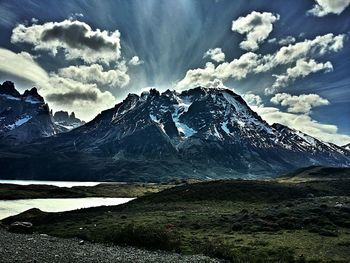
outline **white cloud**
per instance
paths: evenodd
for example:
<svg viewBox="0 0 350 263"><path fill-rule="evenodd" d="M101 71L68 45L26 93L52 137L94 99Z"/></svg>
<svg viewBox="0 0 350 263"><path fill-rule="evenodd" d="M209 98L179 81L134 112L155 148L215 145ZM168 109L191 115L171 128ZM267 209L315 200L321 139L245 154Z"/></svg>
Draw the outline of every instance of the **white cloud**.
<svg viewBox="0 0 350 263"><path fill-rule="evenodd" d="M262 99L259 95L254 94L250 93L249 93L242 95L243 98L250 107L254 106L258 106L260 107L264 106Z"/></svg>
<svg viewBox="0 0 350 263"><path fill-rule="evenodd" d="M273 107L252 107L263 119L267 121L270 125L274 123L279 123L294 129L299 130L323 141L334 143L338 145L343 145L350 142L350 136L343 134L338 133L338 128L336 125L328 124L321 123L313 119L308 115L283 112L277 108Z"/></svg>
<svg viewBox="0 0 350 263"><path fill-rule="evenodd" d="M294 96L286 93L279 93L275 95L275 96L271 98L271 102L275 104L279 104L287 107L287 111L293 113L301 113L310 114L313 107L314 108L315 107L328 105L330 104L328 100L319 96L320 95L314 94L303 94L298 96Z"/></svg>
<svg viewBox="0 0 350 263"><path fill-rule="evenodd" d="M176 86L177 89L185 89L192 88L197 86L201 86L208 87L213 86L215 87L214 83L221 82L231 77L239 80L245 78L247 74L253 70L258 64L258 55L251 52L243 54L240 58L232 60L230 63L226 62L219 64L216 68L213 63L207 62L205 68L192 69L187 71L185 78L178 82Z"/></svg>
<svg viewBox="0 0 350 263"><path fill-rule="evenodd" d="M240 17L232 22L232 30L237 32L241 34L246 34L246 39L240 43L240 48L247 50L254 50L258 49L258 44L262 43L269 35L273 28L273 23L279 20L279 14L275 15L271 13L267 12L262 13L254 11L244 17Z"/></svg>
<svg viewBox="0 0 350 263"><path fill-rule="evenodd" d="M137 56L133 56L129 61L128 63L131 65L136 66L144 63L144 62L143 60L139 60L141 59Z"/></svg>
<svg viewBox="0 0 350 263"><path fill-rule="evenodd" d="M64 68L58 69L58 75L62 77L67 78L84 83L91 84L95 83L98 85L109 86L114 88L118 88L123 87L129 83L130 79L129 75L127 73L128 68L125 63L121 63L114 69L109 70L105 70L102 66L98 64L93 64L88 66L84 65L78 66L71 66Z"/></svg>
<svg viewBox="0 0 350 263"><path fill-rule="evenodd" d="M120 34L118 30L111 32L98 29L94 30L86 23L78 21L65 20L61 22L48 22L41 25L35 24L28 26L20 24L13 29L11 39L11 43L18 43L23 42L32 44L36 50L49 50L53 55L57 54L58 50L63 50L67 59L81 59L87 63L103 62L107 64L120 58Z"/></svg>
<svg viewBox="0 0 350 263"><path fill-rule="evenodd" d="M61 77L55 74L51 74L49 82L51 89L43 89L41 92L49 103L50 107L54 109L55 111L64 109L66 111L74 111L77 116L85 120L90 120L103 110L105 110L114 106L116 102L115 97L109 92L98 89L96 84L86 84L73 80Z"/></svg>
<svg viewBox="0 0 350 263"><path fill-rule="evenodd" d="M345 36L344 34L336 35L329 33L329 34L318 36L311 40L305 39L307 40L290 45L281 47L278 51L273 54L267 54L261 58L259 67L255 69L255 72L265 72L279 65L285 65L290 64L295 62L299 59L306 58L304 59L320 57L328 53L333 52L338 52L343 48Z"/></svg>
<svg viewBox="0 0 350 263"><path fill-rule="evenodd" d="M225 55L222 50L221 48L213 48L215 49L210 49L204 54L203 58L207 58L207 57L216 62L223 62L225 59Z"/></svg>
<svg viewBox="0 0 350 263"><path fill-rule="evenodd" d="M295 37L291 36L286 36L288 37L283 38L278 41L278 44L283 46L286 45L292 44L296 41Z"/></svg>
<svg viewBox="0 0 350 263"><path fill-rule="evenodd" d="M285 74L277 75L273 75L276 79L272 86L270 88L266 88L265 91L266 94L271 94L275 93L275 91L281 88L285 87L291 82L295 80L300 77L305 77L312 73L313 73L324 70L325 72L329 72L333 70L333 66L332 66L331 62L322 63L318 63L314 60L312 59L308 61L307 61L303 58L298 60L297 59L296 65L293 67L288 68Z"/></svg>
<svg viewBox="0 0 350 263"><path fill-rule="evenodd" d="M309 59L309 63L313 64L311 58L320 57L331 52L336 52L342 49L345 35L338 35L336 36L331 33L322 36L318 36L311 40L306 40L287 46L283 46L275 53L264 55L260 55L252 52L248 52L235 59L230 62L224 62L216 66L212 63L208 62L204 68L193 69L187 70L185 77L176 84L175 88L180 89L189 88L199 86L206 86L210 87L214 81L218 81L223 82L230 78L238 80L246 78L248 74L253 73L257 74L258 73L267 72L275 68L280 65L289 65L301 59ZM329 61L325 63L316 64L319 66L323 65L323 69L330 70L331 65ZM290 70L292 75L296 75L302 67L297 66ZM304 66L303 60L298 63L302 66ZM304 74L300 73L300 76L307 76ZM271 92L275 92L273 88Z"/></svg>
<svg viewBox="0 0 350 263"><path fill-rule="evenodd" d="M268 39L267 42L271 44L278 42L277 41L277 39L275 38L270 38L272 39Z"/></svg>
<svg viewBox="0 0 350 263"><path fill-rule="evenodd" d="M315 0L316 3L311 10L308 11L308 13L313 15L315 16L322 17L326 15L331 13L339 15L341 13L349 6L350 2L350 0Z"/></svg>

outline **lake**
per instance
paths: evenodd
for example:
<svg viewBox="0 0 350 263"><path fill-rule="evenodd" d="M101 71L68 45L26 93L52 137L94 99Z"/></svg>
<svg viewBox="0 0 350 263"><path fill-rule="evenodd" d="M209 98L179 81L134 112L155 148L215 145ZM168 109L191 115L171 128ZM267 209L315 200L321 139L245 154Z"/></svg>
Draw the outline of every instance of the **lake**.
<svg viewBox="0 0 350 263"><path fill-rule="evenodd" d="M18 214L26 210L33 208L38 208L43 211L48 212L59 212L91 207L119 205L130 201L135 198L106 198L92 197L90 198L59 198L37 199L30 199L8 200L0 200L0 220L6 217Z"/></svg>

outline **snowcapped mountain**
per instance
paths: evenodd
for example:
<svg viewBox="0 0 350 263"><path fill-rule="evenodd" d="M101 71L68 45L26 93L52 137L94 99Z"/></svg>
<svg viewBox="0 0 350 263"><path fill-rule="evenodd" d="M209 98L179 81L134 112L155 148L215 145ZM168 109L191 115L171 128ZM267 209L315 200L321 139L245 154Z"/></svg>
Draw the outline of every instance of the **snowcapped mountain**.
<svg viewBox="0 0 350 263"><path fill-rule="evenodd" d="M10 145L27 143L40 138L49 137L62 132L66 132L85 123L75 117L74 112L73 111L69 116L67 112L56 112L54 116L53 116L43 98L38 93L36 88L32 88L31 90L27 90L21 95L16 89L13 82L9 81L6 81L2 84L0 84L0 143Z"/></svg>
<svg viewBox="0 0 350 263"><path fill-rule="evenodd" d="M197 88L178 93L172 90L161 93L154 89L139 95L129 94L125 100L111 109L102 112L92 121L69 132L52 137L20 149L22 153L28 152L31 164L25 166L27 173L37 177L51 175L55 179L140 181L157 181L169 179L194 177L201 178L259 178L267 176L273 176L290 171L296 168L313 165L342 166L350 166L350 152L333 144L322 142L308 135L279 124L269 125L256 113L250 109L241 97L227 89L215 89ZM7 174L18 174L25 161L17 157L15 169L8 169ZM39 174L36 168L43 161L48 164L46 169L42 167Z"/></svg>
<svg viewBox="0 0 350 263"><path fill-rule="evenodd" d="M29 142L38 138L51 136L60 131L54 124L51 119L48 105L44 101L44 100L37 92L37 88L32 88L31 90L27 90L22 94L19 93L12 82L7 81L0 85L0 137L1 143L8 144L16 144Z"/></svg>

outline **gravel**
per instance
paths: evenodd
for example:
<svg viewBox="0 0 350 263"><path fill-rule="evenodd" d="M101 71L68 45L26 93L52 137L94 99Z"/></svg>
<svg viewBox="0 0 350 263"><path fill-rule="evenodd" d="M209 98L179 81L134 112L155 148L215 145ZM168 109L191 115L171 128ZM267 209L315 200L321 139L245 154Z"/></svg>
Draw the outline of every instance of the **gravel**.
<svg viewBox="0 0 350 263"><path fill-rule="evenodd" d="M4 263L13 262L21 262L53 263L57 262L61 263L70 262L92 262L96 263L113 262L190 262L219 262L219 261L200 255L195 255L187 256L174 253L159 251L150 251L129 247L123 247L92 243L75 239L65 239L53 237L45 235L35 234L30 235L9 233L0 227L0 262Z"/></svg>

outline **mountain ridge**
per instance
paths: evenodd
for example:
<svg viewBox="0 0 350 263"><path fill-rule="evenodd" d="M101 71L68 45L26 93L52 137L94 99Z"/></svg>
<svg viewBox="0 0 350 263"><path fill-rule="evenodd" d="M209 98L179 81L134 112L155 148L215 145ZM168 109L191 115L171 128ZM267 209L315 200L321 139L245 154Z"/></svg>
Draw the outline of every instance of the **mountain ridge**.
<svg viewBox="0 0 350 263"><path fill-rule="evenodd" d="M346 166L350 165L350 152L343 148L330 143L325 143L312 137L279 124L270 125L248 106L240 96L227 89L211 89L199 87L181 92L167 90L162 93L154 89L140 95L130 94L120 103L111 108L100 113L91 121L69 132L59 134L10 150L12 154L22 153L22 157L0 157L0 165L6 161L14 164L5 170L3 178L20 176L24 168L29 178L49 179L48 173L54 179L87 180L148 181L161 181L182 178L216 179L221 178L265 178L288 172L300 167L313 165ZM48 164L45 169L39 165L43 162Z"/></svg>

